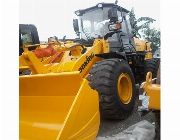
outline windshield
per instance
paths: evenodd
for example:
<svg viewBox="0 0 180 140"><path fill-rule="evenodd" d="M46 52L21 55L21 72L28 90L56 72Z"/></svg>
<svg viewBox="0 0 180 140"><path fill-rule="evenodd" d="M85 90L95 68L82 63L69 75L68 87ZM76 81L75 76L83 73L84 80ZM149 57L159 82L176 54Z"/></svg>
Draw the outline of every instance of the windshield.
<svg viewBox="0 0 180 140"><path fill-rule="evenodd" d="M85 13L81 16L80 17L80 22L81 28L80 26L81 32L81 38L88 40L90 39L102 37L107 33L109 32L108 26L109 22L108 15L108 10L111 8L107 7L102 8L94 9ZM119 18L121 16L120 11L118 14Z"/></svg>

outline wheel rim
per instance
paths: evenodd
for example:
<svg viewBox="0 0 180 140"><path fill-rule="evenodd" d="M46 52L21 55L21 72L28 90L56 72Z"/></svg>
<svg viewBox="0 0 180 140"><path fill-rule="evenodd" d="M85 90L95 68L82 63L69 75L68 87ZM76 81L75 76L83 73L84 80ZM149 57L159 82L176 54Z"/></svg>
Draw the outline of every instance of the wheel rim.
<svg viewBox="0 0 180 140"><path fill-rule="evenodd" d="M118 94L122 103L124 104L128 104L131 100L132 96L132 83L130 78L129 75L123 73L119 76L117 86L118 90Z"/></svg>

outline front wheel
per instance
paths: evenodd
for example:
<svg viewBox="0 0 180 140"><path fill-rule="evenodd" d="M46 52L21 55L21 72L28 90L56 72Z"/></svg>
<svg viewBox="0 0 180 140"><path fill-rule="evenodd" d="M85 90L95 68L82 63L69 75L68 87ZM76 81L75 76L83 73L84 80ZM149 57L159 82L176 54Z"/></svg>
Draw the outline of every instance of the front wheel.
<svg viewBox="0 0 180 140"><path fill-rule="evenodd" d="M94 89L98 91L100 99L100 111L103 118L110 119L124 119L128 117L131 113L133 109L135 102L136 93L135 92L135 82L133 74L129 65L125 60L119 59L106 59L104 60L96 63L92 68L88 76L89 83L92 89Z"/></svg>

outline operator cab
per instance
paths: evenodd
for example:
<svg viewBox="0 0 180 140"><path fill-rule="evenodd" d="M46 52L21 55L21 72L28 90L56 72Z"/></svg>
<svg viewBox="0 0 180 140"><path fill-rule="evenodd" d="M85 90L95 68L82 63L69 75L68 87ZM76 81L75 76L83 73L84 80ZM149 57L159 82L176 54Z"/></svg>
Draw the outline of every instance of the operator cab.
<svg viewBox="0 0 180 140"><path fill-rule="evenodd" d="M30 45L39 44L40 42L38 32L36 27L34 26L36 25L30 24L19 24L19 54L20 56L23 52L23 46L26 45ZM29 49L29 50L33 50L37 47L32 47L30 48Z"/></svg>
<svg viewBox="0 0 180 140"><path fill-rule="evenodd" d="M128 16L129 11L115 4L111 3L100 3L95 6L86 9L75 11L75 14L79 17L78 21L77 19L73 20L74 29L79 38L90 42L94 42L92 41L97 38L101 38L105 37L108 33L112 32L116 32L110 37L107 37L110 45L110 51L113 52L123 52L123 51L127 52L131 52L135 51L133 37L131 32L131 28L129 20L129 14ZM119 24L119 29L116 30L115 28L118 22Z"/></svg>

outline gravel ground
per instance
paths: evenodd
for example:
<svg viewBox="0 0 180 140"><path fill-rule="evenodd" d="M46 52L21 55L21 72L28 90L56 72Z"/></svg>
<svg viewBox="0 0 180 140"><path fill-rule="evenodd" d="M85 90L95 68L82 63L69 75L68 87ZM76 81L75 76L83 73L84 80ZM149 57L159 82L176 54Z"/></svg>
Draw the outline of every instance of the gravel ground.
<svg viewBox="0 0 180 140"><path fill-rule="evenodd" d="M157 124L155 114L152 112L146 113L148 114L143 115L138 112L137 113L138 101L137 99L133 112L128 118L124 120L118 121L105 120L101 119L101 123L99 132L97 137L103 137L115 135L121 132L126 129L130 126L135 124L136 123L140 121L145 120L149 121L150 123ZM159 130L156 130L156 135L155 140L160 140L160 137ZM99 138L97 139L99 140Z"/></svg>

